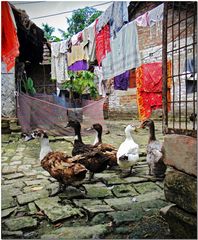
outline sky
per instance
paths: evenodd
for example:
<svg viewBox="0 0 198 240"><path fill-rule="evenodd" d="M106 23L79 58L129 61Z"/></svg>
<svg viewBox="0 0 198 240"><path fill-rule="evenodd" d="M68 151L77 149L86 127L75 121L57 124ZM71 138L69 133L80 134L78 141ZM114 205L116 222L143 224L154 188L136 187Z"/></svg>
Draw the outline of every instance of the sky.
<svg viewBox="0 0 198 240"><path fill-rule="evenodd" d="M52 34L58 37L62 37L58 29L59 28L65 31L66 31L68 26L67 23L66 17L70 18L72 15L72 13L66 13L54 16L35 19L34 18L63 12L76 10L80 8L83 8L87 6L99 5L101 6L94 7L98 10L105 11L112 3L112 1L10 1L16 8L21 9L26 11L30 18L38 27L42 27L42 23L46 23L50 26L55 28L55 32ZM105 5L100 5L100 4L104 4Z"/></svg>

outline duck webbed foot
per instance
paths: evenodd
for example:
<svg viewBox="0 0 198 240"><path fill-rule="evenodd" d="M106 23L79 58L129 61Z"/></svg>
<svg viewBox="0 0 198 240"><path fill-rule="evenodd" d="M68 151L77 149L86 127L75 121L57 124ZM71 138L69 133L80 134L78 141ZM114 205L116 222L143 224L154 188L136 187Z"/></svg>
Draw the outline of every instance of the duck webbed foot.
<svg viewBox="0 0 198 240"><path fill-rule="evenodd" d="M124 173L123 171L121 172L120 177L120 178L124 178L128 177L132 175L132 173L137 173L135 172L137 171L133 170L133 166L131 166L129 171Z"/></svg>
<svg viewBox="0 0 198 240"><path fill-rule="evenodd" d="M60 193L64 192L67 186L65 184L59 183L59 186L57 190L58 191L52 192L50 194L51 197L58 195Z"/></svg>
<svg viewBox="0 0 198 240"><path fill-rule="evenodd" d="M89 174L88 182L89 181L91 181L94 177L94 173L90 171Z"/></svg>

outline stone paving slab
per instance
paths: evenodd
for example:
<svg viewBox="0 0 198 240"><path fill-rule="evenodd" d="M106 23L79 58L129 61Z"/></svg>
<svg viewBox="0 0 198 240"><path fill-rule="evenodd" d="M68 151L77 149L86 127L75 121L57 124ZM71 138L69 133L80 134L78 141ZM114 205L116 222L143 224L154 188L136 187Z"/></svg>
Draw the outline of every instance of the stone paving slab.
<svg viewBox="0 0 198 240"><path fill-rule="evenodd" d="M54 198L50 198L50 202L49 203L49 198L46 198L35 201L35 203L40 210L42 210L52 222L56 222L56 221L64 219L77 215L82 216L82 215L79 209L76 208L71 205L68 204L62 205L59 203L60 199L59 197L52 197Z"/></svg>
<svg viewBox="0 0 198 240"><path fill-rule="evenodd" d="M7 209L13 207L15 207L17 204L13 197L7 194L4 194L1 201L1 208L2 210Z"/></svg>
<svg viewBox="0 0 198 240"><path fill-rule="evenodd" d="M90 198L103 198L112 196L112 194L111 190L107 188L104 184L100 183L96 184L86 184L84 185L87 191L87 197Z"/></svg>
<svg viewBox="0 0 198 240"><path fill-rule="evenodd" d="M13 212L15 212L13 211L17 209L17 207L13 207L15 208L8 208L4 210L1 211L1 217L3 218L8 216Z"/></svg>
<svg viewBox="0 0 198 240"><path fill-rule="evenodd" d="M4 223L9 230L14 231L30 227L36 227L37 225L37 220L31 217L27 217L29 216L25 217L19 217L10 219L5 221Z"/></svg>
<svg viewBox="0 0 198 240"><path fill-rule="evenodd" d="M103 236L108 230L108 226L106 225L102 225L102 224L100 225L91 226L75 227L67 227L56 230L51 234L47 234L42 236L41 239L61 239L59 238L68 239L87 239L85 238L92 239L96 239Z"/></svg>
<svg viewBox="0 0 198 240"><path fill-rule="evenodd" d="M27 203L32 202L38 199L47 197L49 194L47 190L43 190L39 191L33 192L22 194L17 196L17 200L21 206L22 205L27 204Z"/></svg>
<svg viewBox="0 0 198 240"><path fill-rule="evenodd" d="M118 197L133 196L131 197L138 195L138 194L134 187L133 186L124 184L119 184L121 185L117 185L113 187L112 191L115 196Z"/></svg>

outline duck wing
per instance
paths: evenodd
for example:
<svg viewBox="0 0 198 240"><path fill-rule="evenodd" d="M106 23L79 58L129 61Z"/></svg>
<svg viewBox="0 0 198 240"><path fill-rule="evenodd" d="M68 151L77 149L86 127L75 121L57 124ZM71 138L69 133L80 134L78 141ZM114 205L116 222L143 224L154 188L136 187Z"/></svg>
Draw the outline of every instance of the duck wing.
<svg viewBox="0 0 198 240"><path fill-rule="evenodd" d="M94 144L94 148L96 148L104 154L105 154L105 155L109 160L108 166L109 165L111 167L116 166L117 164L117 159L116 155L117 153L117 149L113 146L110 144L103 143L99 143L95 145Z"/></svg>
<svg viewBox="0 0 198 240"><path fill-rule="evenodd" d="M47 171L48 171L51 176L56 179L60 182L64 184L72 184L77 181L81 181L85 178L87 170L83 165L69 161L71 158L63 153L57 152L52 152L46 155L46 156L41 162L42 167Z"/></svg>
<svg viewBox="0 0 198 240"><path fill-rule="evenodd" d="M163 155L162 148L162 144L158 141L153 141L149 143L147 147L147 162L150 163L156 163L160 161L161 158L162 160Z"/></svg>
<svg viewBox="0 0 198 240"><path fill-rule="evenodd" d="M93 146L89 144L85 144L77 140L74 141L74 146L72 150L72 156L74 156L85 153L90 152L92 151L93 147Z"/></svg>
<svg viewBox="0 0 198 240"><path fill-rule="evenodd" d="M94 173L98 173L101 172L106 169L107 166L109 161L109 158L104 154L100 151L92 150L93 151L82 154L78 155L74 156L71 161L74 162L79 163L83 165L90 171Z"/></svg>

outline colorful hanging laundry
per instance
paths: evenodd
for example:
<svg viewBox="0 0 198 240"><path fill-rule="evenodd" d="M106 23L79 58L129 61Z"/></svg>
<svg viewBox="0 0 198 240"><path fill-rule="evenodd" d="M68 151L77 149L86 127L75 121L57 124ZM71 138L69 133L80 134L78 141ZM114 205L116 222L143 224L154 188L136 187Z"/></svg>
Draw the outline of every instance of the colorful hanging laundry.
<svg viewBox="0 0 198 240"><path fill-rule="evenodd" d="M15 59L19 54L19 43L15 26L16 26L11 15L11 11L12 11L9 5L9 3L4 1L5 2L1 2L2 12L1 18L2 28L2 33L1 38L2 36L2 58L3 62L7 65L7 71L9 72L15 65Z"/></svg>
<svg viewBox="0 0 198 240"><path fill-rule="evenodd" d="M137 67L140 66L140 59L139 48L138 43L137 28L135 21L133 21L123 26L121 30L117 33L117 37L114 39L110 39L111 48L111 52L108 53L102 62L103 72L104 79L108 79L119 75L125 72L126 71Z"/></svg>
<svg viewBox="0 0 198 240"><path fill-rule="evenodd" d="M87 56L85 51L84 50L83 43L81 43L81 44L72 46L71 49L71 53L69 52L67 52L67 58L68 66L70 66L76 62L82 60L87 60Z"/></svg>
<svg viewBox="0 0 198 240"><path fill-rule="evenodd" d="M107 53L111 51L110 42L110 28L108 24L106 24L102 30L99 33L95 32L96 36L96 58L98 62L99 67L100 66L102 61L105 57ZM96 25L97 27L98 20L97 18L96 23L95 27Z"/></svg>
<svg viewBox="0 0 198 240"><path fill-rule="evenodd" d="M137 100L139 116L140 120L143 121L147 119L151 116L152 110L158 109L162 108L162 62L157 62L153 63L150 63L144 64L137 68L136 71L137 96ZM168 105L168 109L170 112L170 103L171 97L170 93L171 83L171 64L170 60L167 64L167 73L168 71L167 80L167 84L168 90L167 95Z"/></svg>
<svg viewBox="0 0 198 240"><path fill-rule="evenodd" d="M97 33L101 31L104 26L109 23L110 29L110 36L114 38L116 37L117 33L122 27L125 23L128 23L128 11L127 2L125 1L117 1L112 3L107 9L99 18L96 28Z"/></svg>
<svg viewBox="0 0 198 240"><path fill-rule="evenodd" d="M79 61L78 61L72 64L72 65L68 67L68 70L73 71L77 71L88 70L88 64L86 60L81 60Z"/></svg>
<svg viewBox="0 0 198 240"><path fill-rule="evenodd" d="M119 75L114 78L114 89L117 90L124 90L126 91L128 89L129 85L129 79L130 71L126 71L125 73Z"/></svg>

